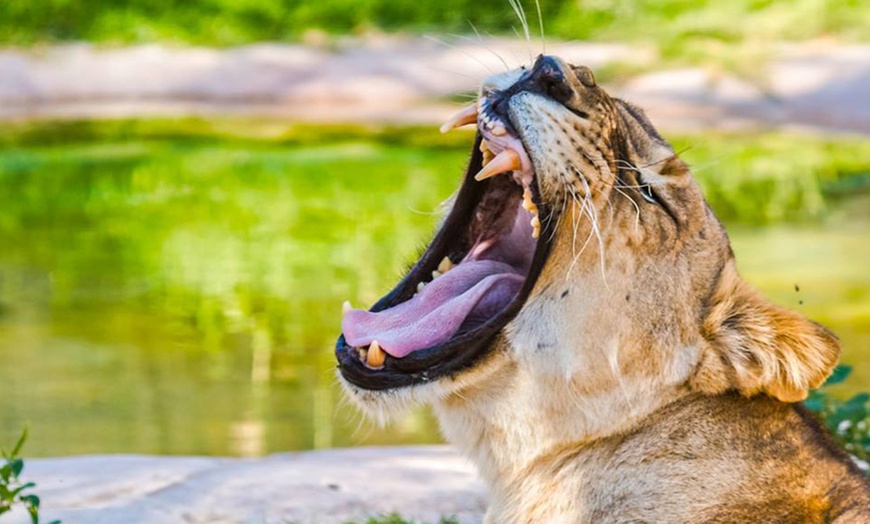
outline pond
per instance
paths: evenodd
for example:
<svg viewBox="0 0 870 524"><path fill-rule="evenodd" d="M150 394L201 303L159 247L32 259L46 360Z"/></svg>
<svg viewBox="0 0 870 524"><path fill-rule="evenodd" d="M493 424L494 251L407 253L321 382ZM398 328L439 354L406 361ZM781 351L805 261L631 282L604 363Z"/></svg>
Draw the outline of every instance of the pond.
<svg viewBox="0 0 870 524"><path fill-rule="evenodd" d="M439 442L437 426L427 410L412 411L391 427L378 428L365 421L343 400L335 379L332 347L339 328L341 302L368 305L391 287L434 229L438 204L452 193L462 172L471 134L442 138L430 130L303 128L280 122L168 121L38 124L8 130L0 140L0 329L0 446L10 445L25 424L31 426L27 455L40 456L116 452L253 456L280 451L355 445ZM781 210L748 218L765 226L749 226L721 194L712 204L727 216L741 271L777 303L798 309L831 327L843 339L845 361L856 369L844 389L851 391L870 386L870 277L870 218L865 197L843 198L834 191L848 176L866 176L868 164L855 166L853 155L837 150L829 156L849 158L848 170L834 166L787 195ZM691 163L708 162L714 143L684 154ZM706 170L708 179L732 167L727 158ZM794 140L826 148L825 140L803 137ZM802 222L783 221L801 212L810 217ZM823 182L833 184L827 193L818 189Z"/></svg>

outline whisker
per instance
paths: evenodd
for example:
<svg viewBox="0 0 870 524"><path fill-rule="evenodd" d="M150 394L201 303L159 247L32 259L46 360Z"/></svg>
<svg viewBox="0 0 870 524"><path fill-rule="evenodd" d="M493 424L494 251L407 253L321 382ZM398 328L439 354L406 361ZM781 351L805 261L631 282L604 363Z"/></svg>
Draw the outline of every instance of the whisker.
<svg viewBox="0 0 870 524"><path fill-rule="evenodd" d="M570 280L570 276L580 254L577 251L576 247L577 239L579 215L577 214L584 210L582 203L581 206L580 211L576 211L572 213L572 224L573 228L572 241L572 263L570 264L566 274L566 281ZM579 200L572 190L571 194L574 201L580 204ZM580 253L585 249L586 243L581 248ZM588 243L588 236L587 241Z"/></svg>
<svg viewBox="0 0 870 524"><path fill-rule="evenodd" d="M636 215L635 222L635 226L634 224L635 229L639 228L640 213L640 209L636 201L631 196L626 193L618 186L613 186L615 190L619 193L624 197L630 201L635 209Z"/></svg>
<svg viewBox="0 0 870 524"><path fill-rule="evenodd" d="M609 290L606 274L606 266L604 244L601 236L598 218L597 211L590 201L589 210L592 217L592 230L597 238L599 246L599 255L602 278L605 288ZM580 177L586 189L587 198L591 199L591 190L587 180L585 177Z"/></svg>
<svg viewBox="0 0 870 524"><path fill-rule="evenodd" d="M409 205L405 207L411 212L415 214L427 216L441 215L445 212L441 209L436 209L432 211L425 211L419 210Z"/></svg>
<svg viewBox="0 0 870 524"><path fill-rule="evenodd" d="M516 52L513 48L508 48L509 51L515 61L517 65L517 67L525 67L526 63L518 56Z"/></svg>
<svg viewBox="0 0 870 524"><path fill-rule="evenodd" d="M468 79L472 80L475 84L479 82L481 78L480 75L474 75L438 67L430 65L427 65L427 68L432 71L454 75L461 76Z"/></svg>
<svg viewBox="0 0 870 524"><path fill-rule="evenodd" d="M730 157L734 156L733 152L732 154L726 154L720 155L703 164L697 166L693 165L691 167L692 172L696 174L711 167L715 166L719 164L724 160Z"/></svg>
<svg viewBox="0 0 870 524"><path fill-rule="evenodd" d="M560 212L556 217L556 221L555 225L551 230L548 242L551 242L554 238L562 219L564 216L567 204L568 198L568 192L566 186L562 185L563 195L561 199L562 205ZM548 227L552 221L554 213L551 213L547 218L547 223Z"/></svg>
<svg viewBox="0 0 870 524"><path fill-rule="evenodd" d="M470 20L466 20L477 37L478 41L484 48L488 50L500 60L508 72L511 69L505 59L493 49L485 44L479 32L474 24Z"/></svg>
<svg viewBox="0 0 870 524"><path fill-rule="evenodd" d="M461 93L457 93L450 95L450 96L457 99L470 100L475 100L478 98L478 94Z"/></svg>
<svg viewBox="0 0 870 524"><path fill-rule="evenodd" d="M579 252L576 249L576 240L580 216L585 215L589 218L591 222L595 222L595 217L589 212L589 194L586 195L582 202L572 188L571 194L575 202L580 203L580 211L583 215L574 214L572 249L572 262L569 266L566 276L566 280L569 279L571 272L576 265L579 258L583 253L588 245L594 233L594 224L590 232Z"/></svg>
<svg viewBox="0 0 870 524"><path fill-rule="evenodd" d="M528 24L524 9L520 0L507 0L521 23L527 44L529 53L529 60L531 63L533 59L532 50L532 43Z"/></svg>
<svg viewBox="0 0 870 524"><path fill-rule="evenodd" d="M478 58L466 50L458 46L449 43L431 35L423 35L423 39L424 38L452 49L458 50L470 58L474 60L487 69L490 73L495 74L495 71L491 69L488 65Z"/></svg>
<svg viewBox="0 0 870 524"><path fill-rule="evenodd" d="M567 208L568 200L568 191L567 187L563 186L564 192L562 203L562 207L560 215L557 220L556 227L551 234L550 242L555 237L556 231L561 223L561 221L565 214Z"/></svg>
<svg viewBox="0 0 870 524"><path fill-rule="evenodd" d="M627 189L643 189L653 187L648 182L643 184L615 184L612 186L616 188Z"/></svg>
<svg viewBox="0 0 870 524"><path fill-rule="evenodd" d="M508 46L505 50L505 52L509 52L513 59L516 65L512 67L508 63L508 70L510 70L524 66L525 62L521 60L515 51L512 47ZM495 39L495 37L492 33L484 31L482 34L491 39ZM522 39L522 36L518 32L514 26L511 26L511 29L517 37ZM480 36L476 27L472 26L472 27L479 38Z"/></svg>
<svg viewBox="0 0 870 524"><path fill-rule="evenodd" d="M543 21L541 5L540 4L540 0L535 0L535 3L539 22L541 38L542 50L542 54L546 54L546 42L545 38Z"/></svg>
<svg viewBox="0 0 870 524"><path fill-rule="evenodd" d="M644 168L649 167L666 162L675 158L677 158L687 151L692 149L692 145L685 147L679 151L675 152L675 153L655 162L650 163L643 166Z"/></svg>

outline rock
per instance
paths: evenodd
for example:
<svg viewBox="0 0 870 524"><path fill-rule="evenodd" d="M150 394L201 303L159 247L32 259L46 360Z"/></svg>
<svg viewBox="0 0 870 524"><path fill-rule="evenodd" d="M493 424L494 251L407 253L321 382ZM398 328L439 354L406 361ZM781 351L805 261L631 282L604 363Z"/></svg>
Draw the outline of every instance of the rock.
<svg viewBox="0 0 870 524"><path fill-rule="evenodd" d="M363 522L368 517L396 512L405 518L420 522L437 522L441 516L454 516L462 523L479 523L486 508L486 494L472 466L444 445L414 447L374 447L281 454L255 459L143 456L93 456L27 460L24 477L37 483L36 493L42 498L42 521L57 519L70 524L124 523L129 524L175 523L328 523ZM24 524L30 521L18 511L11 522Z"/></svg>

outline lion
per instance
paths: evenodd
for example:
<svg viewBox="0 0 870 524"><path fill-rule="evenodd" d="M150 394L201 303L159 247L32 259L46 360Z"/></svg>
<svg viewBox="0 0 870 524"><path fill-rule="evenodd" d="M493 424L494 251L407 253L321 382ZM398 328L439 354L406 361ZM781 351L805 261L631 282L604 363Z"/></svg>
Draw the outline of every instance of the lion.
<svg viewBox="0 0 870 524"><path fill-rule="evenodd" d="M341 380L350 396L366 412L383 420L411 404L432 403L445 438L475 463L491 494L486 523L735 522L870 522L870 488L862 472L800 404L810 390L821 385L839 360L839 342L829 330L797 313L771 304L740 278L728 237L686 165L640 109L602 90L590 69L542 54L531 66L486 79L476 102L448 122L442 130L476 123L476 140L465 178L431 244L399 284L368 311L345 306L336 353Z"/></svg>

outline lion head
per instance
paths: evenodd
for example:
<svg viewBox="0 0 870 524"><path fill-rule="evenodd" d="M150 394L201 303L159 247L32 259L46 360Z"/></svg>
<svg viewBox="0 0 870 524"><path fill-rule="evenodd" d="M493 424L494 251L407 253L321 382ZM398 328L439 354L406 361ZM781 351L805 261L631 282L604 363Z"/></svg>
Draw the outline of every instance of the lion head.
<svg viewBox="0 0 870 524"><path fill-rule="evenodd" d="M710 209L688 167L638 108L609 94L597 84L592 71L551 56L539 56L533 66L486 79L476 104L459 113L445 128L476 122L478 131L466 176L442 225L424 254L397 286L367 312L346 307L336 351L341 378L354 399L367 411L384 415L406 402L434 401L444 415L457 406L477 406L474 417L510 419L513 411L536 411L525 423L560 426L550 433L592 436L618 429L622 424L686 393L718 394L732 389L745 395L766 394L786 402L798 401L823 382L838 360L838 340L822 326L765 300L739 277L726 232ZM465 411L464 425L474 419Z"/></svg>

